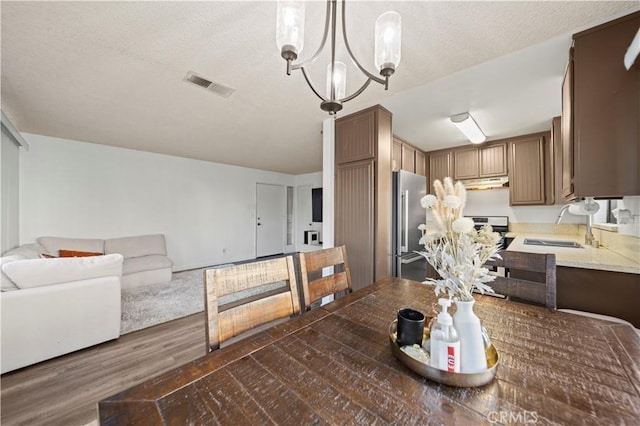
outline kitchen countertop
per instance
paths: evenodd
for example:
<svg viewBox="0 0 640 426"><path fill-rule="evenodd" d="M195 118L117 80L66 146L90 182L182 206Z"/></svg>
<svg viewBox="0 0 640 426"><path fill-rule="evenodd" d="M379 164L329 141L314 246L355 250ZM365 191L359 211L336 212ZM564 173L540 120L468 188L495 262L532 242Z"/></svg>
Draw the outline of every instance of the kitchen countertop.
<svg viewBox="0 0 640 426"><path fill-rule="evenodd" d="M513 242L508 246L507 251L517 251L535 253L552 253L556 255L556 265L561 266L629 273L640 274L640 264L604 247L596 248L584 245L584 237L579 235L519 233L510 232L505 236L508 238L514 238ZM580 243L584 248L570 248L529 245L524 244L524 238L546 239L553 240L574 241Z"/></svg>

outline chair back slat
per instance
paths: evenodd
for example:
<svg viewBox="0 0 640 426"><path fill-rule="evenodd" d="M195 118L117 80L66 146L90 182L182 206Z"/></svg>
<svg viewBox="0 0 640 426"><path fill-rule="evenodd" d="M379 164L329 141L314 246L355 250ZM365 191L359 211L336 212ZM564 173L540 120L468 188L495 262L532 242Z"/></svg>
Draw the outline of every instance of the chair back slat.
<svg viewBox="0 0 640 426"><path fill-rule="evenodd" d="M499 253L503 258L491 261L491 264L497 266L502 266L519 270L541 273L545 273L547 269L547 255L543 254L511 251L503 251Z"/></svg>
<svg viewBox="0 0 640 426"><path fill-rule="evenodd" d="M260 325L268 323L294 314L294 308L292 302L292 296L290 292L284 292L261 299L220 312L219 313L219 338L221 342L228 340Z"/></svg>
<svg viewBox="0 0 640 426"><path fill-rule="evenodd" d="M312 304L326 296L342 291L352 292L352 286L349 266L345 246L331 248L305 253L300 253L299 260L303 291L305 309L309 310ZM310 274L318 273L324 269L324 268L334 267L334 271L332 275L311 279ZM343 271L336 271L335 268L341 268Z"/></svg>
<svg viewBox="0 0 640 426"><path fill-rule="evenodd" d="M289 280L289 267L284 258L278 258L264 261L235 265L232 267L207 270L207 274L212 275L211 279L216 281L215 291L217 296L220 297L230 294L271 283Z"/></svg>
<svg viewBox="0 0 640 426"><path fill-rule="evenodd" d="M349 286L346 273L340 273L320 278L317 280L313 281L313 283L309 288L309 300L315 301L320 299L327 295L338 293L336 292L347 290Z"/></svg>
<svg viewBox="0 0 640 426"><path fill-rule="evenodd" d="M292 256L278 258L214 269L205 270L205 300L207 345L209 350L215 350L225 341L258 326L299 313L301 309L297 285L294 261Z"/></svg>
<svg viewBox="0 0 640 426"><path fill-rule="evenodd" d="M487 266L493 266L504 267L507 274L506 278L498 276L490 285L497 294L501 294L510 298L541 304L552 310L557 309L556 298L556 267L555 254L546 254L509 251L500 252L502 259L497 259L487 262Z"/></svg>

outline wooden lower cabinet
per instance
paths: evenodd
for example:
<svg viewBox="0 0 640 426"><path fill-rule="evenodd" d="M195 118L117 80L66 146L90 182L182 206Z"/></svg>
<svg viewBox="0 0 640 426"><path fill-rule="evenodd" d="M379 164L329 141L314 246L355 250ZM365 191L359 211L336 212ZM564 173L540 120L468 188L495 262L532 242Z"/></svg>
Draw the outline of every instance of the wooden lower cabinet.
<svg viewBox="0 0 640 426"><path fill-rule="evenodd" d="M557 308L571 309L616 317L631 322L636 328L640 328L640 309L639 305L640 297L640 275L628 273L597 270L558 266L556 271L557 289Z"/></svg>

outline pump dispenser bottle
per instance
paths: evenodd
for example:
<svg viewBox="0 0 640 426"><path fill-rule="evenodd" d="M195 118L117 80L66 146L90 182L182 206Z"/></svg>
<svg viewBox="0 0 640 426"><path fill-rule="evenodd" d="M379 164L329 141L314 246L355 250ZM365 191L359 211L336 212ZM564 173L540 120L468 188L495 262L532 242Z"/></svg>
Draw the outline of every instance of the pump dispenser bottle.
<svg viewBox="0 0 640 426"><path fill-rule="evenodd" d="M442 306L442 311L438 314L436 323L431 330L430 343L431 348L430 352L431 362L431 366L443 370L450 372L460 372L460 340L457 332L453 325L453 319L446 309L451 306L451 299L440 298L438 302Z"/></svg>

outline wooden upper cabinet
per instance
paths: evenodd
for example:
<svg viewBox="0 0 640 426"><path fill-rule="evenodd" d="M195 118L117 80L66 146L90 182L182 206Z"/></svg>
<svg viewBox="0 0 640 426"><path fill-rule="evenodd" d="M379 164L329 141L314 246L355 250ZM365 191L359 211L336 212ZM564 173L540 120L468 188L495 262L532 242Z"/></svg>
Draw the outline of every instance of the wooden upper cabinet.
<svg viewBox="0 0 640 426"><path fill-rule="evenodd" d="M402 170L408 171L415 174L415 157L416 149L409 145L403 143L402 148Z"/></svg>
<svg viewBox="0 0 640 426"><path fill-rule="evenodd" d="M425 153L419 149L415 147L395 135L393 138L392 159L392 167L393 171L404 170L424 176L426 175Z"/></svg>
<svg viewBox="0 0 640 426"><path fill-rule="evenodd" d="M392 153L392 171L400 171L402 164L402 142L398 140L395 136L393 140Z"/></svg>
<svg viewBox="0 0 640 426"><path fill-rule="evenodd" d="M560 204L564 203L564 199L562 195L562 145L561 122L561 117L554 117L552 121L551 137L550 140L551 144L550 149L551 153L549 167L549 172L548 176L552 177L551 181L548 186L548 194L552 195L553 200L547 200L547 204Z"/></svg>
<svg viewBox="0 0 640 426"><path fill-rule="evenodd" d="M507 157L507 143L500 143L498 144L492 145L480 148L479 158L480 164L479 177L483 178L486 177L492 177L505 176L508 174Z"/></svg>
<svg viewBox="0 0 640 426"><path fill-rule="evenodd" d="M454 179L470 179L490 177L506 176L508 171L507 162L507 143L499 143L478 148L463 148L454 150Z"/></svg>
<svg viewBox="0 0 640 426"><path fill-rule="evenodd" d="M562 88L562 105L561 128L561 151L562 155L561 168L561 178L560 185L562 198L567 201L571 201L576 199L574 192L574 179L573 114L573 49L571 49L567 68L563 79Z"/></svg>
<svg viewBox="0 0 640 426"><path fill-rule="evenodd" d="M463 179L467 179L478 178L479 174L479 150L476 148L471 148L469 149L458 149L454 151L454 179L458 180Z"/></svg>
<svg viewBox="0 0 640 426"><path fill-rule="evenodd" d="M544 137L541 136L533 138L509 143L509 179L510 205L538 205L545 204L544 155Z"/></svg>
<svg viewBox="0 0 640 426"><path fill-rule="evenodd" d="M419 150L416 150L415 155L415 173L422 176L426 176L426 170L425 157L426 157L424 152Z"/></svg>
<svg viewBox="0 0 640 426"><path fill-rule="evenodd" d="M448 176L452 176L453 168L453 156L452 151L441 151L439 152L433 152L429 154L429 182L431 186L436 179L441 180Z"/></svg>
<svg viewBox="0 0 640 426"><path fill-rule="evenodd" d="M360 114L353 114L340 120L336 120L335 129L335 138L342 143L336 144L335 159L336 164L340 164L374 158L376 153L375 116L375 110L371 109Z"/></svg>
<svg viewBox="0 0 640 426"><path fill-rule="evenodd" d="M568 100L563 99L563 106L571 107L571 113L566 119L570 121L565 129L565 111L563 107L563 144L565 144L565 132L570 135L565 152L573 156L573 191L570 192L569 175L564 179L565 193L576 198L588 196L605 197L615 197L640 194L640 60L636 59L635 64L628 70L623 66L622 59L640 27L640 11L639 11L574 35L573 56L563 90L563 97L568 96Z"/></svg>

